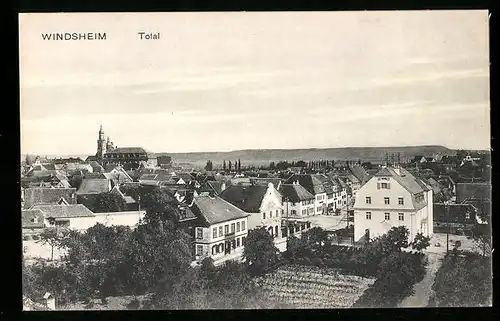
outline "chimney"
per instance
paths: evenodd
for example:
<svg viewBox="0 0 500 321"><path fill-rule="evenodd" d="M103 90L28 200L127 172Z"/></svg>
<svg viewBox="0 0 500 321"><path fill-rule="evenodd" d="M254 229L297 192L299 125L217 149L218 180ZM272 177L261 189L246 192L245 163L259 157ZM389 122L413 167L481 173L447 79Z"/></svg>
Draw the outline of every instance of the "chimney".
<svg viewBox="0 0 500 321"><path fill-rule="evenodd" d="M47 291L43 297L44 300L46 305L49 310L55 310L55 297L50 293L48 292Z"/></svg>

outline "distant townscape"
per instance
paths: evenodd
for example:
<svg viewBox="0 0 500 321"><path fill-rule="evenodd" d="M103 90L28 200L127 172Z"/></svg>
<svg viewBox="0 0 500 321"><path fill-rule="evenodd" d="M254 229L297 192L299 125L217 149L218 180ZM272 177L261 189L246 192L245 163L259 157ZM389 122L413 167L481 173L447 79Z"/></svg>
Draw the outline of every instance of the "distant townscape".
<svg viewBox="0 0 500 321"><path fill-rule="evenodd" d="M491 306L491 165L489 152L451 150L440 146L340 149L337 158L334 150L267 151L250 151L223 153L199 153L191 157L178 154L156 154L141 147L116 147L101 127L98 132L96 154L83 159L25 155L21 165L21 195L23 250L23 302L25 310L304 308Z"/></svg>

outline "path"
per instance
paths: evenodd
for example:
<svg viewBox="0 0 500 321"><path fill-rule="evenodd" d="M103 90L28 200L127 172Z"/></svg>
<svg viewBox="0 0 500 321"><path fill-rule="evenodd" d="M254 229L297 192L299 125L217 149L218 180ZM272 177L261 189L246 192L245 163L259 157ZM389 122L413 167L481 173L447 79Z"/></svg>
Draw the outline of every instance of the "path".
<svg viewBox="0 0 500 321"><path fill-rule="evenodd" d="M428 261L428 265L426 269L427 272L422 281L419 282L414 285L414 294L408 297L401 302L398 307L408 308L415 307L427 307L429 300L432 293L432 286L434 282L435 275L442 263L441 259L445 256L441 253L427 252Z"/></svg>

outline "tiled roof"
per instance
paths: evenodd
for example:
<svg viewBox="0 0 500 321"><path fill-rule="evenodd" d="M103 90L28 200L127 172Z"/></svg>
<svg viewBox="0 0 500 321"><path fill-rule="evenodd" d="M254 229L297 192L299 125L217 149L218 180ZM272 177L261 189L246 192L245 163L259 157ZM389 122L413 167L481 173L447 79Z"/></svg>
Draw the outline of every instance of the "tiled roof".
<svg viewBox="0 0 500 321"><path fill-rule="evenodd" d="M45 217L62 218L87 217L93 217L94 215L88 208L81 204L72 204L70 205L36 205L31 208L34 209L39 209L43 212Z"/></svg>
<svg viewBox="0 0 500 321"><path fill-rule="evenodd" d="M181 178L184 182L188 183L193 180L193 177L188 173L176 173L176 177Z"/></svg>
<svg viewBox="0 0 500 321"><path fill-rule="evenodd" d="M370 176L368 172L361 166L354 165L350 165L349 168L350 172L363 184L367 181L369 180Z"/></svg>
<svg viewBox="0 0 500 321"><path fill-rule="evenodd" d="M492 190L491 185L487 183L456 183L456 198L457 202L462 202L468 199L473 199L478 200L482 199L487 200L491 200L491 196Z"/></svg>
<svg viewBox="0 0 500 321"><path fill-rule="evenodd" d="M76 198L72 198L72 195L76 192L76 188L44 188L37 187L33 188L28 188L24 189L24 207L27 209L34 205L39 204L55 204L63 197L67 201L71 203L76 203Z"/></svg>
<svg viewBox="0 0 500 321"><path fill-rule="evenodd" d="M250 182L257 185L263 185L267 186L269 182L273 184L275 188L279 188L279 187L282 182L283 181L279 178L250 178Z"/></svg>
<svg viewBox="0 0 500 321"><path fill-rule="evenodd" d="M268 189L268 186L254 185L233 185L226 188L220 195L222 198L230 203L248 213L256 213L260 212L260 208L264 197Z"/></svg>
<svg viewBox="0 0 500 321"><path fill-rule="evenodd" d="M105 173L98 172L96 173L88 173L84 175L85 179L107 179L107 177L103 174Z"/></svg>
<svg viewBox="0 0 500 321"><path fill-rule="evenodd" d="M282 184L280 187L279 191L284 198L290 202L296 203L301 201L314 199L316 197L310 193L302 186L297 184Z"/></svg>
<svg viewBox="0 0 500 321"><path fill-rule="evenodd" d="M120 196L125 200L126 204L132 204L137 202L130 196L128 196L124 195L118 187L119 186L115 186L111 191L111 192L116 194Z"/></svg>
<svg viewBox="0 0 500 321"><path fill-rule="evenodd" d="M22 210L22 228L42 228L45 226L44 223L44 217L42 211L39 209L30 209L28 210Z"/></svg>
<svg viewBox="0 0 500 321"><path fill-rule="evenodd" d="M111 189L110 184L110 180L106 179L83 179L81 183L80 187L77 192L77 194L96 194L109 192Z"/></svg>
<svg viewBox="0 0 500 321"><path fill-rule="evenodd" d="M326 193L328 194L332 194L334 193L334 189L333 188L332 183L328 177L324 175L317 174L312 176L317 179L322 183Z"/></svg>
<svg viewBox="0 0 500 321"><path fill-rule="evenodd" d="M392 168L386 167L380 170L375 176L380 177L382 176L391 177L412 194L422 193L430 188L424 183L420 180L416 178L409 172L405 168L400 168L400 175Z"/></svg>
<svg viewBox="0 0 500 321"><path fill-rule="evenodd" d="M291 184L295 182L296 181L312 194L315 195L323 193L326 193L325 189L321 181L317 179L314 175L304 174L295 174L285 181L286 184Z"/></svg>
<svg viewBox="0 0 500 321"><path fill-rule="evenodd" d="M227 221L232 220L243 218L250 215L240 209L219 197L217 196L213 197L207 196L199 196L195 197L193 206L191 208L194 213L204 219L210 225Z"/></svg>
<svg viewBox="0 0 500 321"><path fill-rule="evenodd" d="M129 153L140 153L147 154L147 152L144 148L140 147L119 147L121 148L116 148L112 150L107 152L106 154L110 154Z"/></svg>

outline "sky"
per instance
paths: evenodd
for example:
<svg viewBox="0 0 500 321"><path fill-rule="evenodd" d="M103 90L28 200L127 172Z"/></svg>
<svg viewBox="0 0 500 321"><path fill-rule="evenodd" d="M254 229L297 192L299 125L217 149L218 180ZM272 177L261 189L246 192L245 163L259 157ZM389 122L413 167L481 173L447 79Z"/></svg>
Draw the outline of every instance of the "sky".
<svg viewBox="0 0 500 321"><path fill-rule="evenodd" d="M101 123L105 133L118 147L139 146L155 152L227 151L245 149L332 148L338 147L377 146L443 145L450 148L490 149L489 55L488 11L469 11L259 12L191 13L41 13L20 15L20 82L21 153L56 155L96 154L97 134ZM106 41L43 41L41 34L55 32L106 32ZM160 32L160 40L140 40L138 32Z"/></svg>

